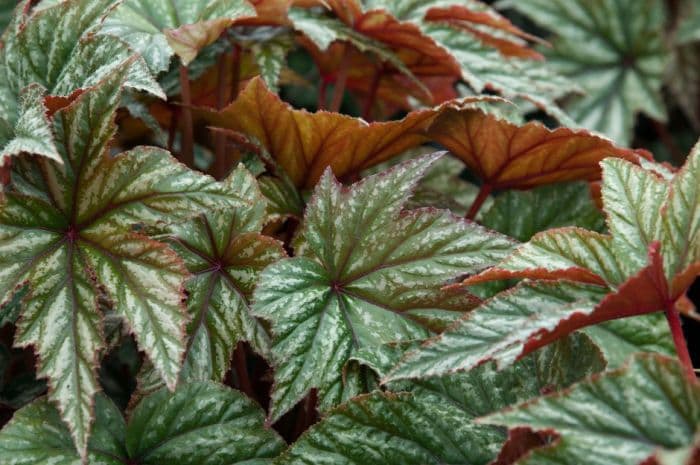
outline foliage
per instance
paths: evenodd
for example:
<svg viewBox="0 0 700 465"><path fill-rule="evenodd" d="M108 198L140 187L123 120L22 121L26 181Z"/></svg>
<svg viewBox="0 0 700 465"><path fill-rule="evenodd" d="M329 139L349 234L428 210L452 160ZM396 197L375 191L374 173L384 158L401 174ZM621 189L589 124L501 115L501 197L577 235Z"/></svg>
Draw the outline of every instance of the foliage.
<svg viewBox="0 0 700 465"><path fill-rule="evenodd" d="M566 0L485 3L477 0L217 0L207 1L27 0L0 4L0 271L0 464L398 464L695 464L700 454L700 391L682 325L698 317L688 293L700 271L700 162L697 52L700 5L696 1Z"/></svg>

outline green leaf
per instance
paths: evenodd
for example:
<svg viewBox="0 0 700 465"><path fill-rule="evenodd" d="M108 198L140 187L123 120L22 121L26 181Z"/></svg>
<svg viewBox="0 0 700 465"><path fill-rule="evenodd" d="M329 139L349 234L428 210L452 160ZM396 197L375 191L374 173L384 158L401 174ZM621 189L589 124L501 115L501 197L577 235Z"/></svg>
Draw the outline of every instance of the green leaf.
<svg viewBox="0 0 700 465"><path fill-rule="evenodd" d="M249 301L259 274L265 266L286 256L281 244L273 239L260 234L265 216L265 202L255 180L241 164L225 182L239 193L246 203L237 209L228 209L203 215L190 222L171 225L162 238L168 241L183 259L193 276L187 283L188 298L188 311L192 317L188 331L190 340L181 379L197 379L222 381L229 366L233 351L239 341L247 341L255 351L267 358L269 354L269 338L265 330L250 312Z"/></svg>
<svg viewBox="0 0 700 465"><path fill-rule="evenodd" d="M260 408L242 394L213 383L195 383L182 386L175 394L162 389L142 400L133 411L127 426L115 405L103 395L96 396L96 411L95 430L88 446L88 462L92 465L122 465L126 463L137 463L141 465L192 465L196 464L223 465L238 463L261 465L268 463L283 450L284 442L273 432L263 426L264 415ZM71 441L70 434L61 421L58 411L44 399L39 399L16 413L14 417L0 433L0 454L7 465L31 465L42 463L57 465L79 465L80 459Z"/></svg>
<svg viewBox="0 0 700 465"><path fill-rule="evenodd" d="M116 36L127 42L131 47L142 55L155 74L168 69L172 55L177 54L184 65L188 65L197 55L202 48L214 42L224 30L230 26L236 19L256 15L255 10L246 0L173 0L126 0L107 17L102 25L100 33Z"/></svg>
<svg viewBox="0 0 700 465"><path fill-rule="evenodd" d="M564 387L592 372L602 369L605 364L595 346L584 336L576 336L530 356L509 369L498 373L491 364L483 366L473 372L411 382L400 382L388 387L404 392L397 393L379 392L356 398L330 411L324 419L305 433L277 462L281 465L316 463L353 464L361 465L369 463L398 464L487 464L493 460L506 437L502 430L478 425L473 422L474 418L539 395L541 391ZM403 351L400 346L365 352L375 358L371 365L379 371L394 364Z"/></svg>
<svg viewBox="0 0 700 465"><path fill-rule="evenodd" d="M56 159L61 159L51 137L51 130L42 101L41 88L50 96L75 98L76 93L95 85L115 71L124 68L128 70L123 85L164 97L162 91L150 74L143 60L135 55L121 42L94 37L91 33L112 4L112 0L78 0L58 3L37 10L26 16L19 10L10 31L4 35L3 47L0 51L0 127L5 126L8 130L0 132L1 155L15 155L21 152L34 153Z"/></svg>
<svg viewBox="0 0 700 465"><path fill-rule="evenodd" d="M62 422L58 411L47 399L41 398L16 412L13 418L0 432L0 454L7 465L35 465L41 463L50 463L54 465L79 465L81 461L71 439L71 434ZM95 432L91 438L87 457L91 465L123 465L127 459L124 446L125 432L125 423L118 409L109 399L99 394L95 399L96 407Z"/></svg>
<svg viewBox="0 0 700 465"><path fill-rule="evenodd" d="M505 59L497 50L482 43L475 38L461 31L442 25L428 24L422 27L423 32L432 38L445 48L460 63L462 70L462 77L475 92L481 93L487 90L495 90L505 97L512 99L520 98L529 101L548 113L564 125L573 125L573 120L556 104L555 100L579 89L573 82L556 73L549 65L541 62L513 58Z"/></svg>
<svg viewBox="0 0 700 465"><path fill-rule="evenodd" d="M513 2L513 7L553 33L552 49L544 51L550 65L557 71L569 77L582 87L586 95L565 108L575 120L587 128L604 133L623 145L629 145L637 113L642 112L654 119L665 120L666 116L661 90L667 52L663 37L665 18L664 3L660 0L603 0L595 2L584 0L535 0L526 2Z"/></svg>
<svg viewBox="0 0 700 465"><path fill-rule="evenodd" d="M273 359L276 369L270 417L273 422L291 408L313 388L319 388L320 409L326 409L338 402L342 392L342 368L356 350L398 340L423 338L430 333L430 328L439 329L473 304L470 295L441 291L442 286L459 275L484 268L510 250L512 244L508 239L442 211L429 209L402 211L403 206L420 177L438 157L432 155L406 162L384 173L369 177L348 189L341 186L328 169L321 179L307 208L301 233L301 257L279 261L263 271L254 299L254 314L271 321L273 336Z"/></svg>
<svg viewBox="0 0 700 465"><path fill-rule="evenodd" d="M672 357L676 354L667 321L664 315L660 313L643 315L622 320L614 320L586 328L583 330L601 349L610 367L618 367L632 354L638 352L655 352Z"/></svg>
<svg viewBox="0 0 700 465"><path fill-rule="evenodd" d="M481 422L511 427L525 427L535 431L555 432L559 437L553 444L533 451L517 462L521 465L528 464L631 464L640 463L655 453L656 448L675 449L691 445L700 424L700 384L688 380L678 362L658 355L640 354L632 359L627 366L577 384L569 390L541 398L486 417Z"/></svg>
<svg viewBox="0 0 700 465"><path fill-rule="evenodd" d="M593 202L590 194L588 185L584 183L566 183L539 187L528 191L508 191L496 197L492 205L481 217L481 224L521 241L528 241L535 233L551 228L567 226L576 226L600 232L604 226L603 217Z"/></svg>
<svg viewBox="0 0 700 465"><path fill-rule="evenodd" d="M137 225L179 221L206 210L244 205L245 201L227 187L206 176L191 171L160 149L139 148L113 157L106 150L115 129L113 120L126 70L122 70L86 92L54 116L53 129L62 165L45 158L19 158L13 166L12 187L17 192L8 192L0 205L0 250L9 251L2 254L3 269L0 273L0 303L8 301L15 290L28 282L30 291L24 302L16 342L22 345L34 345L40 360L38 373L49 378L49 399L57 403L81 454L85 455L92 417L92 400L97 389L96 362L105 344L97 288L104 290L115 311L127 320L139 343L169 386L175 386L185 346L184 335L185 315L183 283L188 274L181 259L168 247L132 230Z"/></svg>
<svg viewBox="0 0 700 465"><path fill-rule="evenodd" d="M147 465L171 464L178 465L193 464L226 465L234 463L266 464L281 452L284 443L275 432L264 427L264 414L260 408L243 394L211 382L201 382L184 385L172 395L164 388L142 400L132 413L126 433L126 448L132 462Z"/></svg>
<svg viewBox="0 0 700 465"><path fill-rule="evenodd" d="M278 86L280 75L286 63L287 54L294 48L295 44L293 36L284 34L279 34L267 40L255 40L251 45L251 52L260 71L261 76L265 82L266 86L273 92L278 92Z"/></svg>
<svg viewBox="0 0 700 465"><path fill-rule="evenodd" d="M569 321L575 321L577 315L590 315L595 311L597 303L606 295L604 287L564 282L550 282L534 283L525 281L487 301L451 328L417 350L408 354L388 376L387 380L428 377L472 369L489 360L494 360L499 368L503 368L511 365L526 353L528 345L543 346L541 338L555 332Z"/></svg>

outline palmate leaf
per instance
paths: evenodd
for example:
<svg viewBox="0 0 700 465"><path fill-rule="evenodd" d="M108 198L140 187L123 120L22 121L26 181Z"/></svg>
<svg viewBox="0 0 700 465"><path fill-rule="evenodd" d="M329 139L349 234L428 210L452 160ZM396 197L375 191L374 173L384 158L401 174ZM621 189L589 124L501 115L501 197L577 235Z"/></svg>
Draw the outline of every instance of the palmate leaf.
<svg viewBox="0 0 700 465"><path fill-rule="evenodd" d="M559 228L539 233L496 266L479 275L466 279L465 284L512 278L559 280L553 283L533 283L526 281L511 291L495 297L438 338L408 357L391 377L419 377L425 369L432 373L473 368L485 360L494 359L505 366L534 349L576 329L613 319L661 311L675 311L671 306L682 296L700 270L700 212L700 190L696 182L700 171L700 145L691 152L685 165L672 179L666 180L629 162L613 159L603 161L603 200L611 236L576 228ZM571 280L587 284L574 284L561 280Z"/></svg>
<svg viewBox="0 0 700 465"><path fill-rule="evenodd" d="M268 357L270 343L266 331L252 315L248 303L259 273L264 267L286 256L281 244L273 239L260 234L265 218L265 202L254 178L240 165L225 182L245 200L245 206L206 214L191 221L168 226L167 234L160 237L169 242L183 259L193 276L187 283L188 299L188 310L191 316L191 323L188 331L190 340L185 357L182 379L222 380L229 366L233 351L239 341L247 341L258 354Z"/></svg>
<svg viewBox="0 0 700 465"><path fill-rule="evenodd" d="M145 465L169 464L176 465L194 464L225 465L233 463L267 464L281 451L284 443L274 432L263 427L263 413L257 405L240 393L212 383L201 382L184 385L173 394L163 389L143 399L136 407L127 425L116 406L104 395L97 396L95 430L88 446L88 460L91 465L122 465L127 462ZM0 452L6 465L32 465L40 463L49 463L57 465L78 465L80 458L73 445L68 431L61 421L58 411L45 399L39 399L17 412L12 420L0 433Z"/></svg>
<svg viewBox="0 0 700 465"><path fill-rule="evenodd" d="M432 123L428 129L428 137L444 146L465 163L485 184L487 189L498 189L511 188L524 189L543 184L575 180L593 180L599 178L601 172L599 164L605 157L617 157L636 162L641 156L648 157L647 153L619 147L610 141L584 130L575 130L563 127L551 130L538 122L529 122L522 125L517 125L501 119L494 115L464 109L446 109Z"/></svg>
<svg viewBox="0 0 700 465"><path fill-rule="evenodd" d="M234 102L219 112L201 110L200 115L213 126L234 130L258 141L274 160L287 174L297 187L312 188L320 178L326 167L331 167L335 175L341 178L355 174L427 141L425 130L438 114L446 110L447 106L410 112L403 120L373 123L369 124L360 119L335 113L323 112L311 113L293 108L267 89L261 79L257 78L249 83ZM451 105L466 105L480 99L467 99Z"/></svg>
<svg viewBox="0 0 700 465"><path fill-rule="evenodd" d="M550 464L640 464L654 454L657 448L672 450L691 446L700 425L700 384L685 377L679 362L658 355L640 354L631 359L628 365L618 370L593 377L564 391L537 399L483 418L480 422L554 433L560 436L552 444L532 451L516 463L520 465L531 464L545 465Z"/></svg>
<svg viewBox="0 0 700 465"><path fill-rule="evenodd" d="M466 294L442 292L441 286L463 273L484 268L511 249L513 243L504 237L452 216L448 212L430 209L402 211L403 206L420 177L438 156L432 155L401 164L387 172L370 177L348 189L338 184L328 169L322 177L306 210L298 251L302 256L277 262L263 272L254 296L254 314L271 322L273 335L273 362L276 370L269 418L274 421L291 408L313 388L318 388L320 408L324 410L344 399L342 368L357 350L397 340L424 338L430 333L430 328L441 328L456 315L473 305L473 297Z"/></svg>
<svg viewBox="0 0 700 465"><path fill-rule="evenodd" d="M490 365L483 366L471 373L452 375L413 382L403 382L388 386L395 392L378 392L353 399L330 411L327 416L303 435L278 461L280 465L325 463L366 465L383 464L456 464L485 465L493 460L506 436L500 429L474 424L475 418L540 395L540 391L562 388L604 367L600 354L592 343L584 336L576 336L533 354L507 370L498 372ZM400 358L402 350L398 347L386 347L380 352L374 350L372 360L362 360L382 375Z"/></svg>
<svg viewBox="0 0 700 465"><path fill-rule="evenodd" d="M123 85L164 97L162 91L150 74L143 60L137 57L121 42L92 36L87 33L93 30L112 5L112 0L72 0L45 7L28 15L24 13L27 2L18 8L14 21L3 38L3 47L0 51L0 129L0 145L2 149L0 157L26 152L38 154L60 161L60 154L54 144L50 126L45 114L48 110L54 111L58 108L46 108L42 98L44 92L50 96L66 97L68 101L83 90L96 84L116 69L128 66L128 75Z"/></svg>
<svg viewBox="0 0 700 465"><path fill-rule="evenodd" d="M211 178L191 172L163 150L143 147L115 156L107 154L107 147L115 129L113 120L126 70L122 69L94 88L85 92L67 107L55 114L53 128L62 165L46 158L18 158L13 166L12 187L0 202L0 243L2 267L0 274L0 302L7 302L19 287L29 282L30 292L24 302L16 339L17 344L34 346L40 358L39 374L49 378L49 398L56 403L71 431L79 451L85 453L93 409L92 400L98 388L95 372L97 358L104 344L98 299L98 287L108 295L116 312L125 317L141 348L145 351L168 386L175 386L185 346L184 337L185 314L183 283L188 274L182 261L173 250L132 230L135 225L182 220L204 210L245 205L245 200Z"/></svg>
<svg viewBox="0 0 700 465"><path fill-rule="evenodd" d="M107 17L101 28L101 33L119 37L128 43L145 58L151 69L155 73L167 70L173 54L177 54L184 65L189 64L197 55L201 49L215 41L221 33L238 19L255 16L256 12L252 5L245 0L200 0L196 1L168 0L126 0Z"/></svg>
<svg viewBox="0 0 700 465"><path fill-rule="evenodd" d="M666 118L661 89L667 52L663 40L665 14L663 1L657 0L605 0L593 2L585 0L536 0L524 2L513 2L511 6L555 34L552 40L553 48L544 52L551 66L576 82L585 90L585 96L568 106L567 110L577 122L590 129L605 133L621 144L630 143L636 115L641 112L660 121Z"/></svg>

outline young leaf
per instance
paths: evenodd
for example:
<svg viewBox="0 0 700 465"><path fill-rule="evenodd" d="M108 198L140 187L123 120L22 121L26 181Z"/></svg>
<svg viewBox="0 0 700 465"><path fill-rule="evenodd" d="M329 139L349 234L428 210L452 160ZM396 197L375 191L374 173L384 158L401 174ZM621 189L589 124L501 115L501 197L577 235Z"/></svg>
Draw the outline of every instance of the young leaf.
<svg viewBox="0 0 700 465"><path fill-rule="evenodd" d="M93 30L109 9L113 0L77 0L48 6L28 15L18 10L12 34L5 34L0 52L0 125L9 128L5 134L0 130L0 155L16 155L22 152L35 153L60 161L61 157L54 144L49 123L44 113L57 108L45 108L42 89L50 96L64 97L69 101L85 89L99 82L115 70L126 67L129 73L123 84L136 89L147 91L157 96L164 97L161 89L151 76L143 60L137 57L121 42L92 36L89 32Z"/></svg>
<svg viewBox="0 0 700 465"><path fill-rule="evenodd" d="M658 355L638 354L622 369L593 377L565 391L537 399L483 418L480 422L556 433L559 437L553 444L534 450L516 463L521 464L606 464L613 463L634 465L640 463L654 454L657 448L676 449L691 445L700 422L700 384L685 377L681 366L675 361Z"/></svg>
<svg viewBox="0 0 700 465"><path fill-rule="evenodd" d="M427 140L423 132L430 123L445 107L414 111L401 120L368 124L360 119L334 113L323 112L311 113L293 108L267 89L262 81L256 78L245 88L234 102L220 112L203 112L203 116L211 125L238 131L258 141L298 187L311 188L316 184L326 167L330 166L337 177L345 177L377 164ZM460 102L466 105L470 100Z"/></svg>
<svg viewBox="0 0 700 465"><path fill-rule="evenodd" d="M394 387L402 393L376 393L356 398L330 411L324 419L305 433L279 460L280 465L311 463L338 463L362 465L367 463L400 464L471 464L484 465L491 462L506 437L501 430L474 424L474 418L539 395L542 390L564 387L605 366L595 347L585 336L578 336L531 356L505 371L498 372L491 366L484 366L472 373L460 374L408 383L399 383ZM378 365L391 366L400 355L398 348L385 347ZM383 369L375 363L373 368Z"/></svg>
<svg viewBox="0 0 700 465"><path fill-rule="evenodd" d="M88 460L91 465L122 465L126 463L136 463L142 465L158 465L166 463L174 465L200 464L223 465L234 463L266 464L281 452L284 442L273 432L263 427L263 412L249 399L242 394L216 384L203 382L184 385L174 393L162 389L142 400L133 412L127 426L115 405L103 395L97 396L95 430L88 446ZM81 462L71 441L69 432L60 420L58 411L43 398L16 412L14 419L0 432L0 454L8 465L33 465L39 463L48 463L60 465L74 465Z"/></svg>
<svg viewBox="0 0 700 465"><path fill-rule="evenodd" d="M640 156L649 156L645 153L617 147L610 141L586 131L561 128L551 130L538 122L531 122L518 126L492 115L469 110L448 109L436 118L427 131L431 139L443 145L466 164L491 189L517 188L522 189L550 183L584 179L591 180L599 178L600 174L599 162L605 158L613 156L636 162Z"/></svg>
<svg viewBox="0 0 700 465"><path fill-rule="evenodd" d="M82 94L70 105L55 114L53 128L62 165L41 156L37 159L21 158L13 165L12 184L14 190L6 193L0 204L0 249L13 252L2 254L3 269L0 273L0 302L8 302L15 290L29 282L30 289L18 324L17 345L34 345L40 359L39 373L49 378L49 398L56 402L74 437L79 451L84 454L90 429L93 396L98 389L95 371L96 358L104 345L97 287L107 293L116 312L126 318L141 347L149 356L168 385L175 386L184 348L184 325L186 321L182 285L188 274L181 260L171 249L132 230L135 225L182 220L204 210L245 205L245 201L226 187L177 163L168 153L160 149L142 148L114 156L106 151L115 129L113 120L124 78L124 70Z"/></svg>
<svg viewBox="0 0 700 465"><path fill-rule="evenodd" d="M248 341L256 352L267 357L270 343L266 331L252 315L248 303L259 273L266 266L286 256L280 242L260 234L265 216L265 200L257 187L255 179L240 165L224 183L237 191L246 204L238 209L228 209L203 215L189 222L175 224L168 227L166 234L159 237L168 241L183 259L193 276L187 283L188 299L188 311L192 317L188 331L190 340L185 357L182 379L222 380L229 366L233 351L239 341Z"/></svg>
<svg viewBox="0 0 700 465"><path fill-rule="evenodd" d="M200 50L215 41L221 33L238 19L256 15L255 9L245 0L184 1L156 0L126 0L106 18L101 28L101 33L119 37L128 43L145 58L154 74L167 70L173 54L177 54L184 65L188 65L197 55Z"/></svg>
<svg viewBox="0 0 700 465"><path fill-rule="evenodd" d="M270 417L273 422L291 408L314 387L319 389L320 407L324 410L338 402L343 382L341 371L348 359L359 349L397 340L422 338L430 334L429 327L440 328L457 313L471 307L472 296L441 291L442 285L463 273L482 268L509 251L513 244L506 238L490 232L472 223L457 219L446 212L428 209L401 211L417 181L438 156L432 155L401 164L387 172L370 177L348 189L341 187L328 169L321 179L307 208L301 234L303 256L276 262L263 272L254 299L254 314L271 321L273 336L273 358L276 369Z"/></svg>
<svg viewBox="0 0 700 465"><path fill-rule="evenodd" d="M585 95L566 108L573 118L587 128L601 132L622 144L629 144L637 112L642 112L655 119L665 120L666 116L661 93L661 87L667 53L663 35L665 16L663 1L657 0L607 0L591 3L586 0L537 0L525 2L513 2L513 7L556 35L552 40L553 49L544 52L553 68L577 82L585 91Z"/></svg>

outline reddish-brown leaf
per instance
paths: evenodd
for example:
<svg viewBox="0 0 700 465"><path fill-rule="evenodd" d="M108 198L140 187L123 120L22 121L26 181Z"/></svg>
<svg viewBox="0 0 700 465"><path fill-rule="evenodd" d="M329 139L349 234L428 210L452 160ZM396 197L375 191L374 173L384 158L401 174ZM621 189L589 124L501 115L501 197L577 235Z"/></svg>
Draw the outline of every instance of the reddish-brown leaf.
<svg viewBox="0 0 700 465"><path fill-rule="evenodd" d="M494 10L490 9L477 10L465 5L452 5L445 7L434 7L429 9L424 17L428 21L441 22L465 30L484 43L498 49L503 56L542 60L543 56L528 46L528 41L543 43L542 39L524 32ZM490 29L496 29L491 33Z"/></svg>
<svg viewBox="0 0 700 465"><path fill-rule="evenodd" d="M582 129L559 128L551 130L538 122L530 122L520 126L483 113L454 109L443 113L429 128L430 137L444 146L463 161L492 189L509 188L523 189L550 183L577 180L594 180L600 178L601 172L599 162L608 157L617 157L638 163L639 157L650 158L650 154L644 151L621 148L609 140Z"/></svg>
<svg viewBox="0 0 700 465"><path fill-rule="evenodd" d="M315 113L294 109L265 87L261 79L255 78L249 83L236 100L222 111L201 110L196 113L212 126L238 131L260 143L284 170L298 187L307 188L313 187L325 169L330 166L337 177L343 178L384 161L426 141L425 131L435 117L449 107L445 106L411 112L401 120L368 124L361 119L323 111ZM480 99L456 101L448 105L463 105Z"/></svg>

